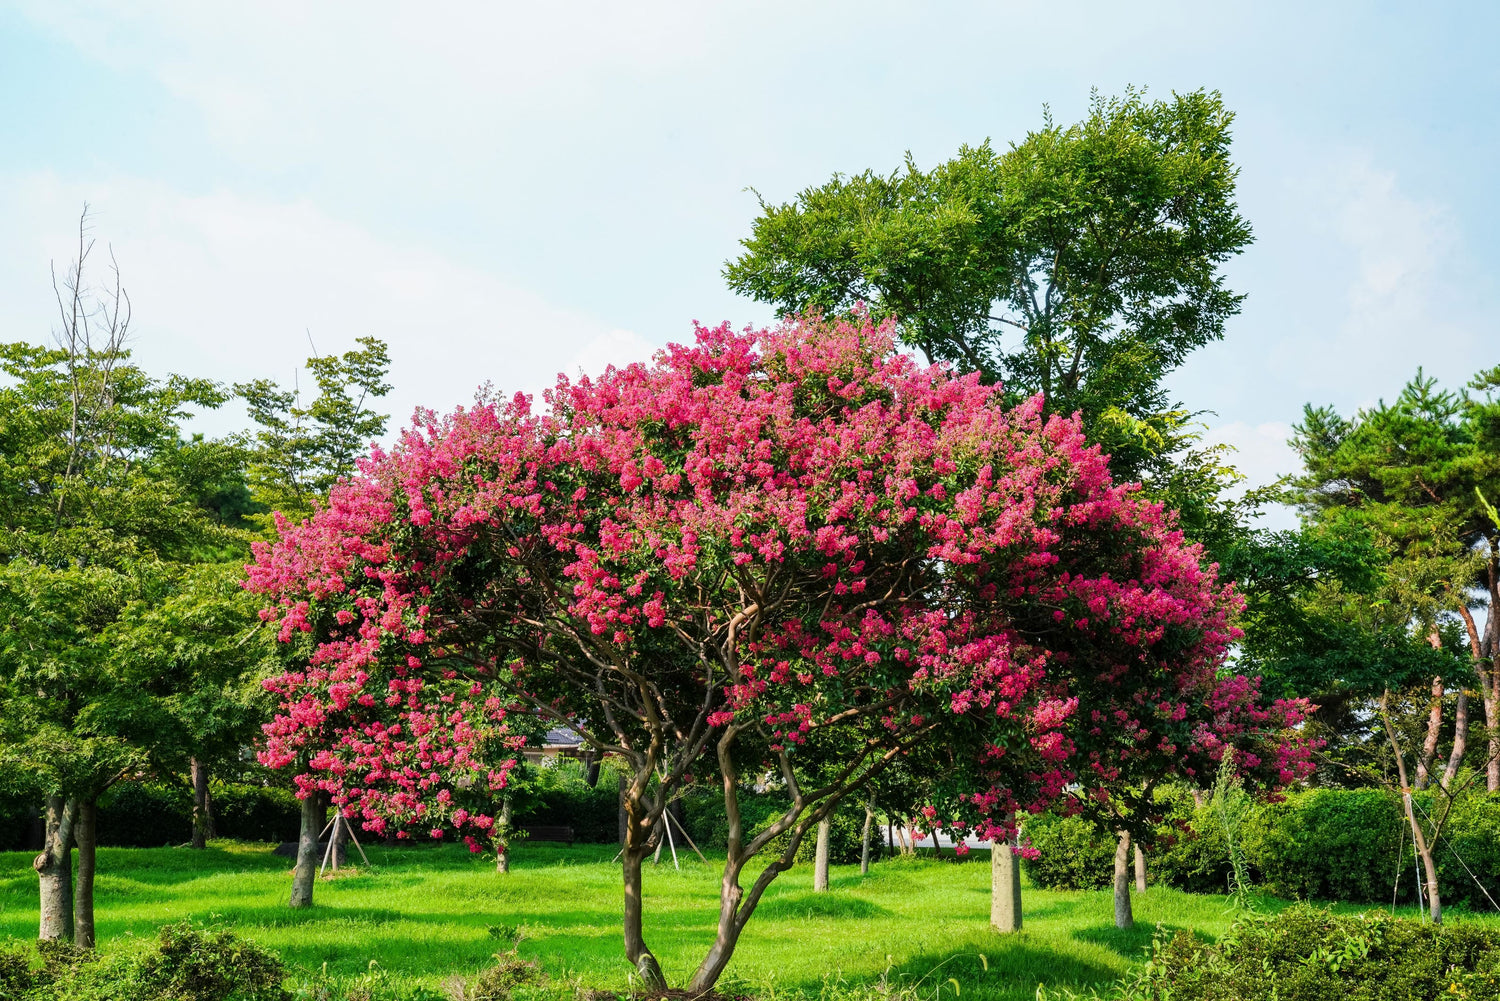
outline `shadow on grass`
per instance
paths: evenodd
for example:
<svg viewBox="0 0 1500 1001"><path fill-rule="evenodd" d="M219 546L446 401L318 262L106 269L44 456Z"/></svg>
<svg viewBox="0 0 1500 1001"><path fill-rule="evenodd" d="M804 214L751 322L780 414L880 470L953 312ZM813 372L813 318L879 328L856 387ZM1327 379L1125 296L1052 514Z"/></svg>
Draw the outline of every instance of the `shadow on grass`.
<svg viewBox="0 0 1500 1001"><path fill-rule="evenodd" d="M1071 935L1075 939L1104 947L1128 959L1136 960L1141 958L1152 942L1157 926L1148 922L1136 921L1130 929L1120 929L1111 924L1101 924L1076 930ZM1171 935L1181 930L1181 926L1165 923L1159 926Z"/></svg>
<svg viewBox="0 0 1500 1001"><path fill-rule="evenodd" d="M1032 997L1038 985L1101 985L1115 980L1119 973L1111 967L1081 958L1031 940L1024 931L1015 935L993 939L984 947L950 951L930 951L910 957L890 970L889 976L895 984L916 987L925 995L936 985L953 978L963 984L963 995L1007 993L1016 996Z"/></svg>
<svg viewBox="0 0 1500 1001"><path fill-rule="evenodd" d="M890 910L864 899L834 892L796 892L789 894L785 893L765 899L756 907L755 917L763 919L793 919L832 918L865 919L890 915Z"/></svg>

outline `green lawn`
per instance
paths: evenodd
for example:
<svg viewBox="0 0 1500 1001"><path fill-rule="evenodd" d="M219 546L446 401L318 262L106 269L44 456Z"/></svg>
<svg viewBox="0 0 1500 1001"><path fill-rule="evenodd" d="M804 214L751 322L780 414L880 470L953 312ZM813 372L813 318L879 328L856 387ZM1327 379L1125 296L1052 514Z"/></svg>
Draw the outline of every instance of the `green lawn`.
<svg viewBox="0 0 1500 1001"><path fill-rule="evenodd" d="M290 865L263 846L216 841L209 849L106 849L99 852L97 923L102 949L127 948L161 924L186 919L225 925L279 953L297 976L359 977L377 965L394 984L439 986L446 976L478 972L499 947L489 929L524 928L521 955L538 960L553 981L623 990L630 974L619 943L620 888L611 846L521 845L508 877L459 847L371 849L372 869L317 885L314 908L296 913L285 906ZM1037 984L1078 986L1108 982L1141 956L1156 923L1220 935L1233 919L1226 899L1155 888L1135 899L1136 929L1115 930L1109 893L1025 891L1026 931L1002 938L988 930L989 868L985 852L976 852L970 862L901 861L880 863L863 879L855 867L834 867L832 893L812 894L810 868L798 867L775 882L747 929L725 982L761 996L794 992L816 996L830 974L855 982L875 980L889 967L893 975L915 979L943 967L928 983L957 978L965 998L1032 1001ZM670 979L682 981L710 942L716 909L718 869L694 860L677 873L669 864L647 869L647 934ZM35 935L37 887L26 853L0 855L0 935L25 939Z"/></svg>

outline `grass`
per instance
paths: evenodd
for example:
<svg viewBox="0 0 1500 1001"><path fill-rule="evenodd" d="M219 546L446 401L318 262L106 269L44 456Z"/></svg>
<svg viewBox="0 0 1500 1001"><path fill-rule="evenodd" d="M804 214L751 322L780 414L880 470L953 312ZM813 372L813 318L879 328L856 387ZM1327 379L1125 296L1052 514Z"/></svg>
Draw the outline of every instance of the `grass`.
<svg viewBox="0 0 1500 1001"><path fill-rule="evenodd" d="M294 912L285 906L291 866L264 846L217 841L205 849L100 849L96 895L98 935L104 950L129 948L162 924L186 919L229 927L280 954L295 976L306 981L328 975L345 983L379 969L392 987L438 987L446 977L477 974L518 928L525 932L519 955L538 961L554 982L618 990L628 987L630 970L619 943L620 887L613 846L521 845L508 876L457 846L370 850L371 868L316 885L314 908ZM1024 932L1000 937L988 928L989 870L985 853L977 851L966 864L919 859L877 863L866 878L854 867L833 867L832 893L812 894L810 867L799 866L775 882L747 928L723 985L763 996L823 994L828 977L854 983L877 981L883 972L910 982L933 972L926 985L961 982L963 997L982 1001L1033 1001L1037 985L1079 987L1107 984L1141 956L1157 924L1219 936L1234 921L1228 898L1156 888L1134 898L1136 928L1115 930L1109 892L1051 892L1027 887ZM674 983L684 982L712 939L719 869L694 860L677 872L669 864L647 869L646 938ZM29 854L0 852L0 935L22 940L35 936L38 892Z"/></svg>

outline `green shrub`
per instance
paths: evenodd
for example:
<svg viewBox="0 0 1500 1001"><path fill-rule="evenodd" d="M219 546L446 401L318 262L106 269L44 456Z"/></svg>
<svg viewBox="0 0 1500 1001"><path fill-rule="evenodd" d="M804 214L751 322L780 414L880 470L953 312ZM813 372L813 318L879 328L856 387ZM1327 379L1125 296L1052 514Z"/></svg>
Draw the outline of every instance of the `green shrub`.
<svg viewBox="0 0 1500 1001"><path fill-rule="evenodd" d="M111 788L100 801L98 827L100 845L115 847L156 847L186 843L192 834L192 795L185 786L159 782L122 782ZM252 784L215 784L211 792L216 836L238 840L278 842L296 840L300 824L299 804L290 789Z"/></svg>
<svg viewBox="0 0 1500 1001"><path fill-rule="evenodd" d="M213 792L212 808L217 836L239 840L265 842L281 842L297 840L300 829L300 803L293 792L286 788L246 784L232 784L216 787Z"/></svg>
<svg viewBox="0 0 1500 1001"><path fill-rule="evenodd" d="M285 973L277 956L224 930L214 932L197 929L186 923L161 927L156 949L140 959L133 978L142 1001L281 1001L287 996L281 985Z"/></svg>
<svg viewBox="0 0 1500 1001"><path fill-rule="evenodd" d="M1266 806L1250 823L1245 845L1252 864L1269 890L1285 898L1369 902L1390 901L1397 874L1411 870L1398 853L1404 836L1409 854L1411 838L1405 832L1400 798L1381 790L1314 789L1293 794L1282 802ZM1411 879L1406 879L1407 895L1411 894Z"/></svg>
<svg viewBox="0 0 1500 1001"><path fill-rule="evenodd" d="M285 971L276 956L226 931L204 931L185 923L161 928L155 945L146 951L101 955L93 951L77 949L67 942L40 942L0 952L0 998L4 1001L284 1001L288 996L281 986Z"/></svg>
<svg viewBox="0 0 1500 1001"><path fill-rule="evenodd" d="M1456 804L1436 852L1441 896L1445 903L1465 905L1476 910L1492 910L1495 906L1490 899L1500 903L1500 794L1466 796ZM1411 840L1408 835L1405 866L1411 870ZM1434 804L1426 803L1426 809L1432 809ZM1413 880L1406 881L1408 889Z"/></svg>
<svg viewBox="0 0 1500 1001"><path fill-rule="evenodd" d="M1025 870L1033 882L1044 888L1065 890L1096 889L1111 885L1116 841L1110 834L1091 822L1080 817L1063 817L1045 813L1026 817L1022 827L1024 838L1038 853L1023 863Z"/></svg>
<svg viewBox="0 0 1500 1001"><path fill-rule="evenodd" d="M614 843L618 837L618 786L613 773L604 772L595 786L588 786L582 764L574 759L557 757L528 766L525 773L524 792L518 796L513 822L518 825L568 826L573 828L579 841L587 843Z"/></svg>
<svg viewBox="0 0 1500 1001"><path fill-rule="evenodd" d="M38 972L33 970L32 950L22 945L9 945L0 950L0 1001L18 1001L38 983Z"/></svg>
<svg viewBox="0 0 1500 1001"><path fill-rule="evenodd" d="M1162 828L1154 845L1147 850L1148 870L1152 881L1189 892L1202 893L1224 893L1228 890L1232 872L1222 826L1209 808L1193 809L1189 800L1186 810L1174 811Z"/></svg>
<svg viewBox="0 0 1500 1001"><path fill-rule="evenodd" d="M184 843L190 839L192 827L192 799L190 791L185 787L155 782L121 782L113 786L101 799L98 806L97 831L100 845L116 847L155 847Z"/></svg>
<svg viewBox="0 0 1500 1001"><path fill-rule="evenodd" d="M1500 930L1465 924L1438 928L1410 919L1397 919L1381 913L1341 916L1301 904L1270 917L1252 917L1239 922L1217 943L1208 943L1191 932L1158 933L1149 962L1127 976L1102 996L1125 1001L1434 1001L1441 998L1500 1000ZM1039 997L1056 998L1067 993L1039 993Z"/></svg>

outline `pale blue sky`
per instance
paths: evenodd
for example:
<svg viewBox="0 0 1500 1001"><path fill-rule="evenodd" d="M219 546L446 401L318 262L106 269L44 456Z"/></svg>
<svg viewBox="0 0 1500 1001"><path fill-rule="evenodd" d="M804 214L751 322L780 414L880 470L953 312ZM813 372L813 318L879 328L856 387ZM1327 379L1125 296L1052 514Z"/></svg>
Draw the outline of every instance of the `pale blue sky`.
<svg viewBox="0 0 1500 1001"><path fill-rule="evenodd" d="M1039 124L1044 102L1061 122L1081 115L1091 90L1219 88L1234 111L1242 209L1256 229L1256 244L1231 267L1233 285L1251 296L1223 342L1198 353L1174 380L1177 395L1241 450L1241 465L1257 480L1286 469L1286 429L1307 399L1352 407L1395 392L1419 364L1452 384L1500 360L1496 281L1500 203L1494 191L1500 73L1492 51L1500 21L1497 4L916 3L344 3L0 2L0 323L4 339L45 338L50 324L47 260L65 260L79 203L94 204L96 234L113 243L136 301L138 355L150 366L231 380L266 375L289 381L311 330L320 350L338 350L368 332L392 342L398 419L419 403L442 409L467 400L484 379L503 389L542 387L557 372L646 356L655 345L690 336L689 320L763 322L767 309L728 294L719 273L756 213L748 185L779 201L837 171L895 168L906 150L928 166L987 136L1004 145Z"/></svg>

